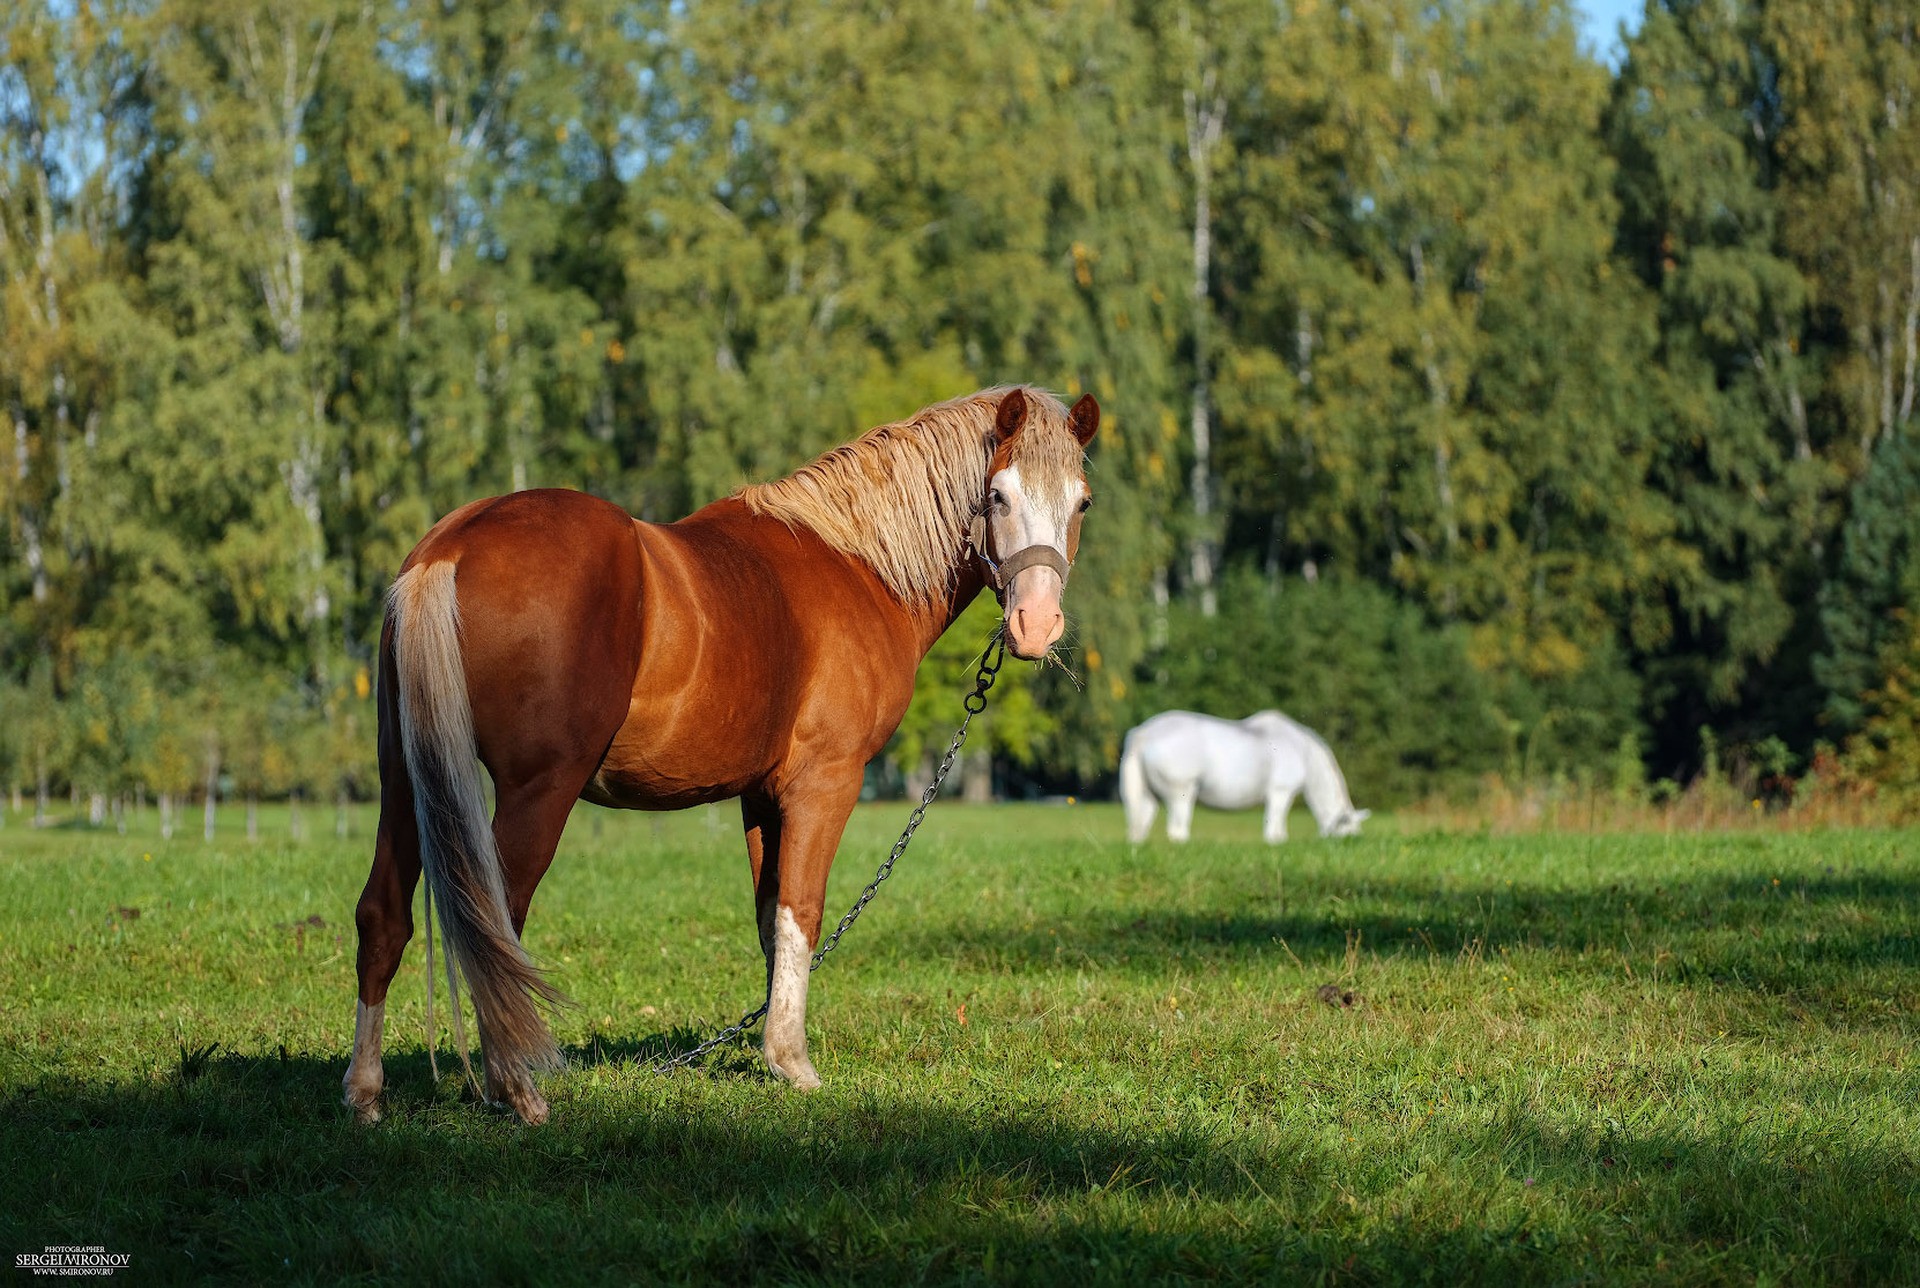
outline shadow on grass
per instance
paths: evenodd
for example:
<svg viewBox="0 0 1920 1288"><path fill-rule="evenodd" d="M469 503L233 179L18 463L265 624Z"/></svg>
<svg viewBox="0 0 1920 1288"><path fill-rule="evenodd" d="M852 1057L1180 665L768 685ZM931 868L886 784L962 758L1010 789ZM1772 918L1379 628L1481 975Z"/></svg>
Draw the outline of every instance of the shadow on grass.
<svg viewBox="0 0 1920 1288"><path fill-rule="evenodd" d="M1121 906L1089 899L1070 911L1020 924L966 907L937 925L922 917L900 925L889 948L900 955L983 961L996 969L1054 970L1066 954L1077 969L1085 961L1143 971L1170 968L1178 959L1285 950L1314 968L1342 964L1354 932L1365 952L1426 958L1521 947L1575 957L1609 950L1645 956L1661 951L1664 979L1784 992L1844 982L1845 974L1871 968L1920 966L1920 877L1838 876L1776 884L1770 875L1616 883L1593 890L1490 883L1463 887L1388 875L1289 874L1277 895L1263 894L1219 911Z"/></svg>
<svg viewBox="0 0 1920 1288"><path fill-rule="evenodd" d="M1910 1275L1920 1175L1910 1151L1791 1146L1740 1130L1688 1139L1615 1130L1591 1137L1548 1129L1520 1112L1419 1128L1392 1154L1339 1149L1318 1127L1246 1133L1213 1119L1157 1117L1137 1129L1101 1124L1098 1112L984 1095L972 1104L927 1104L908 1086L801 1100L772 1087L718 1092L672 1080L607 1095L561 1085L552 1124L534 1131L464 1100L455 1076L431 1090L423 1055L391 1061L388 1120L360 1129L337 1104L339 1061L219 1055L156 1083L106 1088L47 1081L0 1100L0 1230L16 1252L67 1242L132 1253L139 1278L545 1282L656 1279L750 1282L1113 1281L1183 1278L1475 1283L1608 1278L1740 1280L1794 1271L1831 1281L1894 1282Z"/></svg>
<svg viewBox="0 0 1920 1288"><path fill-rule="evenodd" d="M724 1025L705 1027L683 1026L643 1036L593 1035L584 1043L567 1046L563 1052L570 1067L575 1069L595 1067L649 1069L663 1061L686 1055L716 1035ZM739 1040L715 1049L695 1066L693 1071L713 1076L737 1077L772 1083L776 1081L759 1056L757 1046L762 1029L756 1024L745 1035L754 1045L750 1048Z"/></svg>

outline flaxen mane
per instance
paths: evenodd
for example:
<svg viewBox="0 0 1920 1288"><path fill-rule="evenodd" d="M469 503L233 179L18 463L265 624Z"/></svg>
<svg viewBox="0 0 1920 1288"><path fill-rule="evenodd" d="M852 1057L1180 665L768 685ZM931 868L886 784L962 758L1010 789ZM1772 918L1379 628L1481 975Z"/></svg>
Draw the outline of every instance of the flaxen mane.
<svg viewBox="0 0 1920 1288"><path fill-rule="evenodd" d="M737 493L751 511L810 529L831 547L867 562L896 596L906 603L928 603L946 594L962 549L963 535L985 492L995 416L1001 401L1013 387L997 387L927 407L906 420L874 428L856 440L831 451L781 481L747 486ZM1051 393L1021 386L1029 401L1028 421L1014 442L1012 457L1029 489L1075 475L1082 452L1068 425L1065 409Z"/></svg>

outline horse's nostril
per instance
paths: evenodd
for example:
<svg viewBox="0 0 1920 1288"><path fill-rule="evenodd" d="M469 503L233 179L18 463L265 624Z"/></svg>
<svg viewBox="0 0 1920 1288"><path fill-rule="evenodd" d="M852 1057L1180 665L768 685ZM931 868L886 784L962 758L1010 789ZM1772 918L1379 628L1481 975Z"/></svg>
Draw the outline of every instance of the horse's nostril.
<svg viewBox="0 0 1920 1288"><path fill-rule="evenodd" d="M1011 623L1014 637L1026 644L1039 643L1050 646L1064 634L1064 617L1058 608L1042 610L1020 607L1013 610Z"/></svg>

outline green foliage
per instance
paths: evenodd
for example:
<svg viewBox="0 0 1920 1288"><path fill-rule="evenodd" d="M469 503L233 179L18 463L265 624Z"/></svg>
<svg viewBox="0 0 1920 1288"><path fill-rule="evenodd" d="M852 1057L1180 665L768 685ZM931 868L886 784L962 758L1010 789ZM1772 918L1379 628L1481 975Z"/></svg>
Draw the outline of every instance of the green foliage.
<svg viewBox="0 0 1920 1288"><path fill-rule="evenodd" d="M1621 254L1660 299L1660 369L1652 382L1673 429L1660 435L1654 484L1673 498L1687 560L1673 589L1680 608L1670 639L1651 648L1644 664L1650 703L1674 746L1707 718L1756 737L1771 723L1806 741L1820 712L1840 731L1852 726L1866 682L1859 640L1850 638L1810 668L1822 624L1857 637L1862 619L1882 606L1848 602L1857 587L1822 585L1849 489L1876 442L1911 434L1916 288L1910 234L1920 155L1905 115L1865 111L1863 104L1905 101L1916 81L1910 43L1887 34L1911 20L1889 6L1771 0L1730 5L1652 3L1616 86L1607 128L1620 162Z"/></svg>
<svg viewBox="0 0 1920 1288"><path fill-rule="evenodd" d="M1610 785L1615 799L1622 803L1637 803L1648 799L1649 788L1640 739L1630 732L1623 736L1617 745L1610 772Z"/></svg>
<svg viewBox="0 0 1920 1288"><path fill-rule="evenodd" d="M1871 1L1654 2L1615 75L1580 52L1567 2L1272 6L1237 0L1019 5L788 3L380 5L36 0L0 17L0 400L12 451L0 473L0 696L12 773L112 793L202 781L209 757L250 791L366 792L371 710L349 694L372 663L387 579L433 520L471 497L539 484L581 487L663 521L927 402L1010 379L1098 395L1108 415L1091 460L1096 504L1069 600L1068 667L1022 678L988 722L999 754L1081 783L1102 779L1167 662L1139 666L1175 615L1185 645L1219 648L1212 625L1165 606L1203 595L1178 554L1194 542L1271 580L1323 571L1367 627L1314 619L1357 650L1356 675L1428 675L1429 720L1331 710L1387 792L1421 791L1486 770L1614 776L1629 732L1655 770L1686 776L1708 722L1737 747L1850 733L1881 681L1888 609L1914 605L1915 225L1920 168L1910 16ZM940 653L893 755L915 761L961 663ZM1191 440L1195 402L1212 413L1209 458Z"/></svg>
<svg viewBox="0 0 1920 1288"><path fill-rule="evenodd" d="M43 792L68 763L72 739L70 723L54 689L51 664L42 658L31 667L22 683L11 686L6 695L11 746L14 752L14 784L30 783Z"/></svg>
<svg viewBox="0 0 1920 1288"><path fill-rule="evenodd" d="M1336 752L1356 799L1363 804L1404 802L1464 775L1500 768L1507 738L1488 680L1468 663L1464 631L1432 626L1418 609L1367 583L1288 583L1282 588L1241 569L1222 581L1219 616L1210 619L1184 604L1171 615L1167 648L1144 661L1136 698L1138 719L1166 709L1189 709L1234 719L1274 706L1318 730Z"/></svg>
<svg viewBox="0 0 1920 1288"><path fill-rule="evenodd" d="M1830 732L1843 735L1858 728L1865 714L1866 696L1881 678L1888 649L1902 642L1905 621L1920 613L1920 435L1902 435L1881 441L1854 491L1835 572L1821 591L1821 620L1828 648L1814 663L1814 675L1825 691L1824 715Z"/></svg>
<svg viewBox="0 0 1920 1288"><path fill-rule="evenodd" d="M1578 52L1566 10L1556 6L1439 6L1389 4L1364 23L1335 6L1307 10L1273 47L1268 94L1245 129L1246 175L1231 197L1234 353L1220 374L1220 404L1231 460L1225 479L1242 537L1273 567L1312 561L1399 588L1443 619L1472 625L1476 666L1543 677L1577 672L1621 636L1620 621L1662 594L1678 560L1667 501L1646 483L1653 452L1639 380L1655 342L1649 301L1612 264L1612 168L1597 129L1607 90L1605 74Z"/></svg>
<svg viewBox="0 0 1920 1288"><path fill-rule="evenodd" d="M1473 665L1470 634L1461 626L1436 625L1423 611L1373 584L1333 579L1276 583L1239 568L1222 582L1219 615L1210 619L1184 604L1171 617L1168 647L1143 662L1136 719L1173 707L1235 718L1276 706L1321 733L1334 750L1360 803L1394 804L1469 785L1477 775L1499 771L1519 780L1602 764L1637 732L1632 712L1633 677L1616 661L1541 682L1514 670L1490 675Z"/></svg>
<svg viewBox="0 0 1920 1288"><path fill-rule="evenodd" d="M1842 770L1852 780L1870 784L1908 815L1920 814L1920 615L1903 610L1894 614L1894 631L1880 658L1881 681L1864 699L1864 718L1859 732L1847 745L1841 761Z"/></svg>
<svg viewBox="0 0 1920 1288"><path fill-rule="evenodd" d="M942 755L963 715L963 699L972 692L982 653L998 622L999 606L989 594L976 601L936 643L923 662L909 709L885 754L900 772L911 775ZM1056 718L1035 701L1035 668L1007 656L990 692L987 711L970 726L968 749L976 752L983 744L1016 764L1032 765L1045 738L1057 728Z"/></svg>

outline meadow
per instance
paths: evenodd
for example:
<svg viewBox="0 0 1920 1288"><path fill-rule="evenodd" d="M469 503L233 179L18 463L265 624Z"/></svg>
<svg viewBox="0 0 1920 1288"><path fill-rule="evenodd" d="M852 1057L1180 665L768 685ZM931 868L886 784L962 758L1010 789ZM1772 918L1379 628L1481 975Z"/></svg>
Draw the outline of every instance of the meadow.
<svg viewBox="0 0 1920 1288"><path fill-rule="evenodd" d="M537 1130L471 1102L443 1034L437 1086L427 1070L421 955L411 950L389 1003L387 1118L363 1129L338 1102L354 1004L352 907L368 864L371 814L355 815L355 836L292 842L271 810L250 844L234 811L215 840L160 840L150 812L129 831L5 826L0 844L0 1254L95 1243L134 1258L126 1279L274 1282L750 1282L1887 1283L1920 1281L1920 832L1862 830L1501 837L1417 831L1383 818L1359 841L1259 845L1257 815L1200 817L1190 846L1126 846L1116 806L940 806L869 913L815 978L809 1030L825 1089L808 1097L774 1084L745 1047L700 1070L655 1076L635 1058L685 1046L756 999L761 978L735 813L727 809L653 818L580 808L532 914L528 942L576 1002L555 1021L572 1067L547 1081L553 1122ZM858 811L836 869L831 912L847 904L904 818L904 805Z"/></svg>

